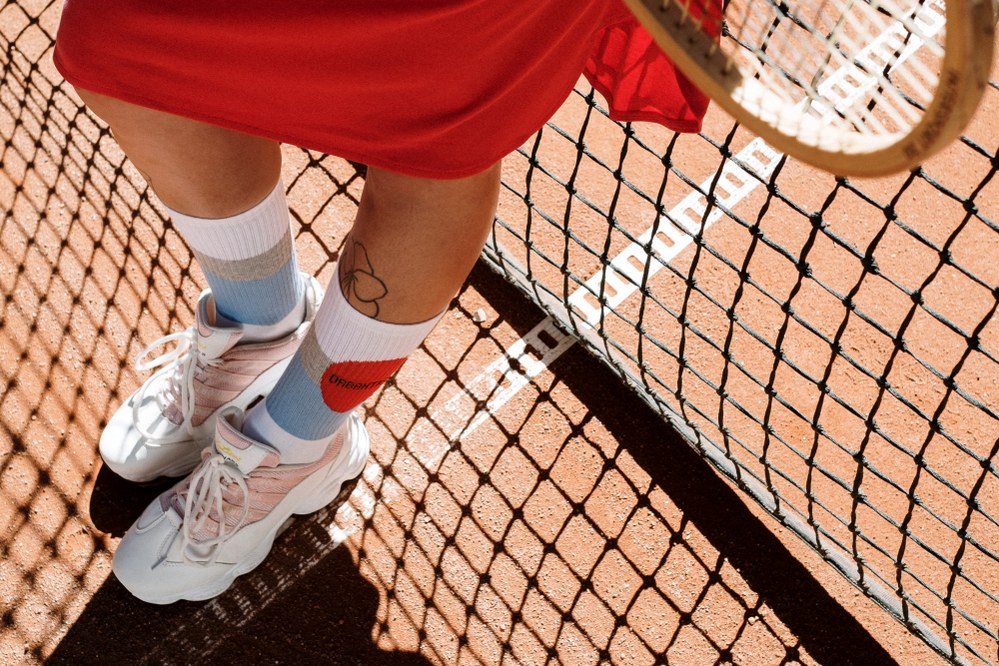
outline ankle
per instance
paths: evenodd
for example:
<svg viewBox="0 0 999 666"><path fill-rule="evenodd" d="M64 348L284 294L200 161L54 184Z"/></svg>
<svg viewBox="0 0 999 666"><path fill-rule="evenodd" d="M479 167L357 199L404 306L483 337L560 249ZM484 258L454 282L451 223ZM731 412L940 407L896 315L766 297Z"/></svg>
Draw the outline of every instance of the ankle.
<svg viewBox="0 0 999 666"><path fill-rule="evenodd" d="M265 325L255 324L249 324L234 322L234 324L241 326L244 331L240 341L245 343L264 342L279 339L285 337L295 331L306 318L306 297L303 289L303 294L290 312L280 320L272 324Z"/></svg>
<svg viewBox="0 0 999 666"><path fill-rule="evenodd" d="M241 427L242 433L254 440L267 444L275 448L280 452L282 464L295 464L310 463L322 457L330 443L332 436L314 440L303 439L290 434L275 421L268 411L265 400L256 404L246 415Z"/></svg>

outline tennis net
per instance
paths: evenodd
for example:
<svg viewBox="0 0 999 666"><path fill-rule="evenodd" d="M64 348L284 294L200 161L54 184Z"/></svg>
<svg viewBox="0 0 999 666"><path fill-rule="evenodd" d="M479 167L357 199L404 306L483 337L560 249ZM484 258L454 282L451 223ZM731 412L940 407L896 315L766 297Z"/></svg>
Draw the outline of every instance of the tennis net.
<svg viewBox="0 0 999 666"><path fill-rule="evenodd" d="M835 179L787 158L713 109L701 135L676 135L655 126L611 122L598 95L582 84L552 120L505 164L500 210L484 258L551 316L524 337L510 376L537 373L576 340L604 361L718 469L911 630L955 663L995 663L999 613L999 264L999 195L996 117L999 87L993 80L977 120L958 144L911 174L871 181ZM51 66L50 52L60 3L4 3L1 41L6 65L0 85L5 134L29 146L19 170L38 173L50 192L60 185L44 180L56 163L80 189L95 188L127 208L149 206L134 190L121 189L123 167L90 147L110 138L92 122ZM327 163L303 159L300 178ZM351 173L339 181L352 192L360 177ZM336 254L315 235L319 251Z"/></svg>
<svg viewBox="0 0 999 666"><path fill-rule="evenodd" d="M608 119L602 99L582 85L558 115L508 163L501 209L485 257L552 317L525 337L528 361L515 364L519 370L553 361L570 335L610 366L710 462L906 626L955 663L993 663L996 658L999 545L999 393L999 270L999 196L996 118L999 90L993 80L977 119L960 142L913 173L877 180L849 180L822 174L788 158L714 111L700 136L679 136L645 125L618 125Z"/></svg>

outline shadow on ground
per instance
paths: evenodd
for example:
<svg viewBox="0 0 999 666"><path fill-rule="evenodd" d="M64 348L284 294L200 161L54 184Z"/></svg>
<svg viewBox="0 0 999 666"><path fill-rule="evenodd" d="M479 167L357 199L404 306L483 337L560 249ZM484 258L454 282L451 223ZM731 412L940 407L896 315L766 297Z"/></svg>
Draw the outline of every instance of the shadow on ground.
<svg viewBox="0 0 999 666"><path fill-rule="evenodd" d="M754 607L745 607L744 631L765 603L797 640L797 644L785 644L786 658L780 663L797 662L802 651L820 663L865 666L872 664L895 664L891 656L814 578L761 521L750 512L735 491L718 476L709 465L633 392L624 388L610 370L577 346L556 361L552 371L625 449L651 479L652 486L660 486L682 513L682 525L673 531L672 542L682 543L686 524L693 525L718 553L714 567L708 567L706 583L691 612L681 613L680 625L689 624L710 587L720 582L722 562L732 565L759 598ZM538 313L530 312L519 293L505 281L479 265L473 275L475 288L523 333L537 321ZM723 648L716 663L726 663L732 660L731 651ZM610 394L606 387L616 387Z"/></svg>
<svg viewBox="0 0 999 666"><path fill-rule="evenodd" d="M193 663L208 659L221 663L429 664L420 654L382 649L372 637L388 624L379 610L379 591L358 568L355 549L336 546L328 530L335 511L329 508L296 522L281 536L267 562L214 601L157 607L135 600L110 576L96 594L47 662L52 663ZM797 662L804 654L824 664L890 664L893 660L850 614L843 610L695 452L671 432L647 406L630 392L615 389L610 400L605 387L619 385L610 372L579 349L573 349L558 361L553 374L588 408L588 416L602 424L649 477L675 504L683 518L664 547L668 553L685 548L703 554L705 547L684 543L692 525L718 555L698 558L704 570L703 583L686 591L696 597L685 611L678 607L679 620L663 654L671 651L684 635L684 627L706 624L698 613L711 606L707 598L724 580L723 567L734 567L754 594L738 596L742 614L731 640L714 645L718 664L733 662L732 645L751 630L766 605L791 635L782 639L783 663ZM165 484L133 487L104 470L97 477L89 511L96 528L118 536ZM471 286L519 332L526 332L539 317L506 282L480 266L474 271ZM437 559L433 570L437 580L448 578L447 566ZM646 589L664 588L651 574L643 581ZM619 614L618 626L631 616L637 600ZM512 610L515 623L526 614L524 602ZM583 593L594 590L592 581L580 580ZM549 656L568 664L564 656L550 648ZM613 536L604 547L604 553L618 546ZM562 616L563 627L576 621L567 613Z"/></svg>
<svg viewBox="0 0 999 666"><path fill-rule="evenodd" d="M371 630L379 604L376 589L360 575L348 549L335 547L324 525L328 523L333 512L328 509L299 520L279 538L267 562L250 575L240 579L221 597L205 603L183 602L163 607L147 604L132 597L111 575L46 663L56 664L167 663L309 663L416 665L429 663L419 654L383 651L373 644ZM124 508L127 492L116 498ZM152 487L143 487L138 495L147 495ZM301 563L313 560L306 569Z"/></svg>

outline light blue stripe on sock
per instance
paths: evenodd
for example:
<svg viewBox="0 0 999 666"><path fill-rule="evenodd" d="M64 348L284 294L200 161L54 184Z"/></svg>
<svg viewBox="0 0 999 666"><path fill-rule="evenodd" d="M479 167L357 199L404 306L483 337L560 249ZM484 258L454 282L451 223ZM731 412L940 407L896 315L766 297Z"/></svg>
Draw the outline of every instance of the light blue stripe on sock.
<svg viewBox="0 0 999 666"><path fill-rule="evenodd" d="M297 268L297 263L293 254L291 259L276 272L261 279L249 281L237 281L227 280L207 271L203 271L215 299L218 310L224 317L237 322L255 325L270 325L278 322L290 312L299 302L303 294L304 287Z"/></svg>
<svg viewBox="0 0 999 666"><path fill-rule="evenodd" d="M292 435L301 439L312 440L324 439L333 435L349 414L332 411L324 401L320 388L305 371L297 351L284 373L272 391L265 400L264 406L275 423Z"/></svg>

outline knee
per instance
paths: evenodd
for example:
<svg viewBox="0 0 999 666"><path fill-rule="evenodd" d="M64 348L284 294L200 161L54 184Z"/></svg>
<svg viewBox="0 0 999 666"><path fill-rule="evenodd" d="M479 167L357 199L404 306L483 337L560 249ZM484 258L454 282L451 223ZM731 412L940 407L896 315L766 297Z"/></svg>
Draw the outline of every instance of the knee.
<svg viewBox="0 0 999 666"><path fill-rule="evenodd" d="M197 217L216 218L228 217L245 211L261 201L272 191L280 177L281 151L277 142L134 104L79 88L78 94L91 111L110 126L114 138L130 161L140 172L166 206L174 210Z"/></svg>
<svg viewBox="0 0 999 666"><path fill-rule="evenodd" d="M142 166L137 163L132 153L131 146L138 137L130 136L136 132L133 128L141 127L145 124L141 116L149 111L132 104L82 88L76 86L75 90L90 112L108 125L115 140L132 160L147 179L149 179Z"/></svg>
<svg viewBox="0 0 999 666"><path fill-rule="evenodd" d="M444 180L410 176L369 166L365 181L364 198L369 205L395 210L411 208L428 210L465 211L458 217L476 216L477 212L488 214L490 220L498 198L502 163L498 162L486 170L465 178Z"/></svg>
<svg viewBox="0 0 999 666"><path fill-rule="evenodd" d="M88 110L114 129L120 116L128 112L127 107L133 106L119 100L79 87L75 87L75 91L86 106Z"/></svg>

